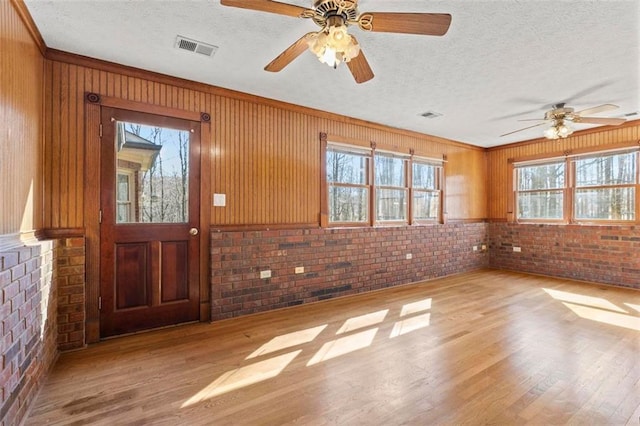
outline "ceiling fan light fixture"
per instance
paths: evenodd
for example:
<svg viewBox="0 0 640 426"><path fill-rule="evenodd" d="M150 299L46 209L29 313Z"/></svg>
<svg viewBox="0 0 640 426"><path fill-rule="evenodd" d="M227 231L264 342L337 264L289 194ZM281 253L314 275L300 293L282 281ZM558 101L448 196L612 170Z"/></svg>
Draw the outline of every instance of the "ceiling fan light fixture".
<svg viewBox="0 0 640 426"><path fill-rule="evenodd" d="M573 129L566 124L563 120L556 120L552 126L544 131L544 136L548 139L555 140L561 138L565 138L569 136L573 133Z"/></svg>
<svg viewBox="0 0 640 426"><path fill-rule="evenodd" d="M348 34L346 27L340 20L321 31L310 36L308 40L309 50L322 62L334 68L335 68L342 62L348 62L360 53L360 47L355 38Z"/></svg>

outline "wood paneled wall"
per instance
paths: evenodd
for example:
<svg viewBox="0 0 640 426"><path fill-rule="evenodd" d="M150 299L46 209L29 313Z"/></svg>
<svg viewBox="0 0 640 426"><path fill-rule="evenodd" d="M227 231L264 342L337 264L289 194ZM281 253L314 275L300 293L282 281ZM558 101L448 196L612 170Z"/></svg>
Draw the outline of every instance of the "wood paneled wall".
<svg viewBox="0 0 640 426"><path fill-rule="evenodd" d="M452 141L384 127L379 125L186 81L61 53L52 52L46 62L47 116L52 118L47 125L45 228L79 228L84 226L85 220L82 215L83 195L84 93L89 92L159 106L211 113L211 139L204 142L203 154L211 157L211 192L226 194L227 207L211 207L211 224L216 226L277 224L298 225L318 224L320 208L320 132L353 140L374 141L378 144L440 158L444 155L448 156L447 173L452 178L447 181L447 192L454 195L448 205L448 218L453 219L481 219L486 217L485 186L485 163L483 150Z"/></svg>
<svg viewBox="0 0 640 426"><path fill-rule="evenodd" d="M18 234L36 230L42 226L42 177L41 173L43 141L42 134L44 118L43 108L44 84L43 67L44 61L39 46L34 40L27 26L23 21L18 10L8 1L0 1L0 248Z"/></svg>
<svg viewBox="0 0 640 426"><path fill-rule="evenodd" d="M508 159L520 159L543 155L556 156L568 151L578 152L586 150L602 150L622 144L630 144L637 143L640 139L640 121L633 121L616 127L606 127L577 133L566 139L554 140L541 139L494 148L488 150L488 164L487 168L488 182L488 219L503 220L507 219L509 188L509 181L513 178L510 173Z"/></svg>

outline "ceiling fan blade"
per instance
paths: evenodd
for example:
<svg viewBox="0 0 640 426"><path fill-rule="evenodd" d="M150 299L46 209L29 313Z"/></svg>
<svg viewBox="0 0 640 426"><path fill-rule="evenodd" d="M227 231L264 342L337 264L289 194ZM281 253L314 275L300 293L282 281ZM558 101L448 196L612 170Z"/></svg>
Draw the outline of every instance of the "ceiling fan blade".
<svg viewBox="0 0 640 426"><path fill-rule="evenodd" d="M306 50L308 49L308 44L306 39L315 33L311 32L306 34L299 39L286 49L264 68L266 71L275 72L279 72L290 63Z"/></svg>
<svg viewBox="0 0 640 426"><path fill-rule="evenodd" d="M538 119L540 118L536 119L533 118L529 119L520 119L516 121L546 121L546 119Z"/></svg>
<svg viewBox="0 0 640 426"><path fill-rule="evenodd" d="M266 12L289 16L296 17L303 17L303 12L310 10L303 7L293 5L270 0L220 0L221 5Z"/></svg>
<svg viewBox="0 0 640 426"><path fill-rule="evenodd" d="M347 65L353 76L355 80L358 84L371 80L375 76L362 50L360 50L359 54L348 62L347 61Z"/></svg>
<svg viewBox="0 0 640 426"><path fill-rule="evenodd" d="M506 136L511 134L526 130L532 128L540 126L546 124L546 122L543 122L532 126L530 126L523 128L507 133L500 135L500 137Z"/></svg>
<svg viewBox="0 0 640 426"><path fill-rule="evenodd" d="M573 119L572 121L576 123L600 124L607 125L619 125L624 123L628 120L621 118L616 118L594 117L582 117L580 116Z"/></svg>
<svg viewBox="0 0 640 426"><path fill-rule="evenodd" d="M613 110L619 108L617 105L609 104L604 104L602 105L586 109L575 113L577 115L587 115L599 113L601 112Z"/></svg>
<svg viewBox="0 0 640 426"><path fill-rule="evenodd" d="M398 13L370 12L361 14L359 18L359 26L364 30L369 30L375 32L383 32L413 34L425 35L442 36L448 31L451 21L451 14L421 13Z"/></svg>

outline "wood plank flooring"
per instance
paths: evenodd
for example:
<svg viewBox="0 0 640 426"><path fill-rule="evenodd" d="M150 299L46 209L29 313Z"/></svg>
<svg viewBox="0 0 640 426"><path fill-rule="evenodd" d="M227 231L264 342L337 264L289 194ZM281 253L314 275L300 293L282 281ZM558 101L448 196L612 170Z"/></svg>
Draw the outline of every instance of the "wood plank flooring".
<svg viewBox="0 0 640 426"><path fill-rule="evenodd" d="M486 270L305 306L209 324L194 324L110 340L60 357L33 406L26 425L54 424L253 425L420 425L443 424L583 424L640 425L640 291L502 271Z"/></svg>

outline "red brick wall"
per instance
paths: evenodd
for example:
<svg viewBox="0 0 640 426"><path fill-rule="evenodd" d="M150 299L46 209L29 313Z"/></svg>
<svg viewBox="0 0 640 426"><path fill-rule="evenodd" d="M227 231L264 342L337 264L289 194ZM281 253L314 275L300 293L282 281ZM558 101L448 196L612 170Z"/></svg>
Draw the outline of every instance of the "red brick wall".
<svg viewBox="0 0 640 426"><path fill-rule="evenodd" d="M2 321L0 331L0 368L0 424L13 425L20 423L44 378L45 374L57 357L56 340L56 317L57 301L56 286L53 276L54 255L56 243L51 241L44 241L36 244L0 252L0 317Z"/></svg>
<svg viewBox="0 0 640 426"><path fill-rule="evenodd" d="M628 287L640 288L640 227L630 226L593 226L492 223L488 225L490 261L491 267L599 282ZM513 252L513 246L521 247L521 252Z"/></svg>
<svg viewBox="0 0 640 426"><path fill-rule="evenodd" d="M473 252L472 246L487 243L487 225L483 223L470 223L415 227L356 228L219 232L211 232L212 278L212 320L227 318L414 282L489 266L487 252ZM271 269L271 278L261 280L259 271ZM294 269L304 265L304 274L295 274ZM405 259L407 252L414 257L410 260Z"/></svg>
<svg viewBox="0 0 640 426"><path fill-rule="evenodd" d="M26 246L0 252L0 354L1 358L0 371L0 425L19 425L44 379L46 373L55 361L59 350L75 349L84 346L84 280L85 248L84 237L41 242Z"/></svg>
<svg viewBox="0 0 640 426"><path fill-rule="evenodd" d="M58 331L58 349L62 351L84 347L85 342L85 241L83 237L61 239L56 249L56 280L58 287L58 313L57 317Z"/></svg>

